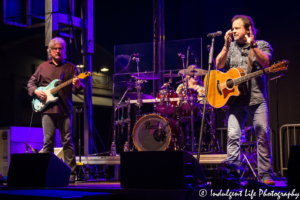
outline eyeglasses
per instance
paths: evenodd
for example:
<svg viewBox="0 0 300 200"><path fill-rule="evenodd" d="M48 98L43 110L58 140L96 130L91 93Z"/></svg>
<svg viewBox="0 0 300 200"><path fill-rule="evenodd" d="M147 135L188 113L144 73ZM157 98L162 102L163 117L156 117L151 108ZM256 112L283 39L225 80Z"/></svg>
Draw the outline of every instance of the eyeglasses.
<svg viewBox="0 0 300 200"><path fill-rule="evenodd" d="M61 51L64 49L62 48L51 48L51 50L55 51L59 51L57 50Z"/></svg>

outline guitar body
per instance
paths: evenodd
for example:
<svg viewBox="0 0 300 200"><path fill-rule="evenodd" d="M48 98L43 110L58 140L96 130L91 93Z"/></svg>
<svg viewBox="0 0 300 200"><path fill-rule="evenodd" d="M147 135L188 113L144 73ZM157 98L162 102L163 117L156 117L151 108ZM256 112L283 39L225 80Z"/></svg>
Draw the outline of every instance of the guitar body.
<svg viewBox="0 0 300 200"><path fill-rule="evenodd" d="M36 89L46 92L47 98L45 104L41 102L37 96L35 95L33 98L32 104L34 109L34 111L38 112L42 111L46 108L48 104L58 101L58 97L56 97L53 95L57 93L51 94L50 90L55 88L57 82L61 80L57 79L54 79L49 85L45 87L40 87Z"/></svg>
<svg viewBox="0 0 300 200"><path fill-rule="evenodd" d="M238 85L234 85L232 84L232 80L240 77L245 75L245 72L240 68L232 68L226 73L216 70L211 70L210 75L209 83L208 86L207 99L209 103L212 107L218 108L222 107L231 101L234 96L239 96L240 92L238 89ZM204 87L206 87L206 84L207 76L206 74L204 81Z"/></svg>

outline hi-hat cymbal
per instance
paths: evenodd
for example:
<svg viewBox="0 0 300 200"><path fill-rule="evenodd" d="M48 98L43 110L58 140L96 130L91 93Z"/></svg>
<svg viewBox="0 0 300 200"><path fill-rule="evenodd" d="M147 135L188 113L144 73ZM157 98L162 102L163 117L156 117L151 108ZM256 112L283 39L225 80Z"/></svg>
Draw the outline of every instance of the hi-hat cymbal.
<svg viewBox="0 0 300 200"><path fill-rule="evenodd" d="M179 77L179 75L177 74L165 74L162 76L169 78Z"/></svg>
<svg viewBox="0 0 300 200"><path fill-rule="evenodd" d="M155 74L152 72L140 72L139 74L137 73L132 74L131 76L138 77L139 79L150 80L154 80L159 79L159 75Z"/></svg>
<svg viewBox="0 0 300 200"><path fill-rule="evenodd" d="M124 96L126 97L132 99L130 100L134 100L138 99L138 94L133 92L129 93L128 93ZM156 98L152 96L147 94L140 94L140 99L154 99Z"/></svg>
<svg viewBox="0 0 300 200"><path fill-rule="evenodd" d="M119 81L121 82L116 82L115 85L119 87L130 87L134 88L136 86L135 82L123 81ZM142 87L146 86L142 83L139 85Z"/></svg>
<svg viewBox="0 0 300 200"><path fill-rule="evenodd" d="M180 69L179 74L181 74L185 75L185 71L186 73L186 75L193 76L203 76L207 74L208 72L207 70L199 69L186 69L184 70L185 69L181 70Z"/></svg>

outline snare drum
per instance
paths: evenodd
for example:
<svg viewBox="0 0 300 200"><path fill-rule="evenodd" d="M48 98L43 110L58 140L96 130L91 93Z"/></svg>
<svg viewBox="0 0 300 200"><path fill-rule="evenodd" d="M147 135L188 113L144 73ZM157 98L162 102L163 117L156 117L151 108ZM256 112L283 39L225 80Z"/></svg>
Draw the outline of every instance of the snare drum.
<svg viewBox="0 0 300 200"><path fill-rule="evenodd" d="M177 123L175 120L166 118L155 114L151 114L144 116L138 120L133 129L133 142L136 147L139 151L163 151L168 148L172 148L177 147L181 139L182 134L181 129L177 130Z"/></svg>
<svg viewBox="0 0 300 200"><path fill-rule="evenodd" d="M160 113L170 115L175 113L176 111L177 103L176 101L172 101L170 102L165 102L157 103L156 106L155 110ZM163 97L170 98L174 98L178 97L178 94L172 90L160 90L158 94L157 93L157 98L160 99Z"/></svg>

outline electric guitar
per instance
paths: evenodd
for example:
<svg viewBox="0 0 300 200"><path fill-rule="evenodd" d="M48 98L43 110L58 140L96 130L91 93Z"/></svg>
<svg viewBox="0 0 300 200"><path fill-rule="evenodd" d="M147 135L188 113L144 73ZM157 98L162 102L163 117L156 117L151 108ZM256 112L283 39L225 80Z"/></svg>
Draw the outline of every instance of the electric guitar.
<svg viewBox="0 0 300 200"><path fill-rule="evenodd" d="M225 105L225 104L229 104L234 96L239 96L240 92L238 88L238 85L247 81L251 79L262 75L268 73L272 73L280 71L287 70L287 64L290 62L284 60L269 67L246 75L243 69L239 68L232 68L226 73L221 72L217 70L212 70L210 73L210 77L208 86L207 99L209 103L212 107L219 108ZM206 86L207 74L204 80L204 89Z"/></svg>
<svg viewBox="0 0 300 200"><path fill-rule="evenodd" d="M34 95L32 103L33 109L35 112L39 112L44 110L50 103L58 101L58 97L53 96L57 93L57 91L70 84L73 82L73 78L57 86L56 85L57 82L61 80L57 79L56 79L52 81L49 85L45 87L41 87L37 88L37 89L45 92L47 97L45 102L41 102L37 95ZM91 76L91 73L89 72L83 72L85 73L80 73L77 77L77 78L82 79L86 78L87 76Z"/></svg>

